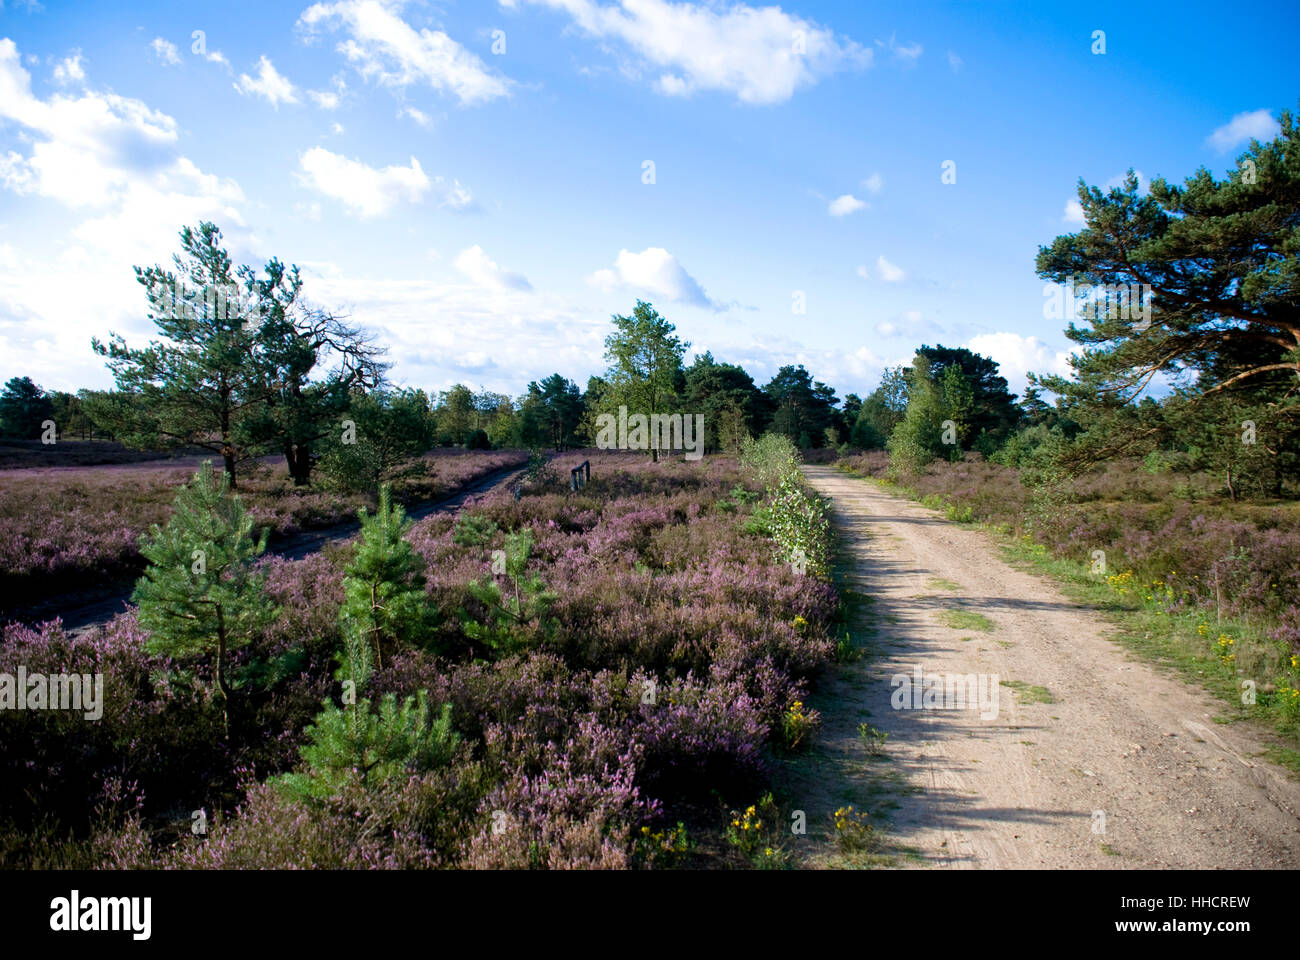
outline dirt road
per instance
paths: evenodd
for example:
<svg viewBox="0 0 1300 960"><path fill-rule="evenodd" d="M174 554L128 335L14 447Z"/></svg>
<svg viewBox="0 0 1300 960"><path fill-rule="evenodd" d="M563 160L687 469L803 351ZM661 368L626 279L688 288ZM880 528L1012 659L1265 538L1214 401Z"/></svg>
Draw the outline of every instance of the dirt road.
<svg viewBox="0 0 1300 960"><path fill-rule="evenodd" d="M875 598L866 615L878 624L875 657L862 662L857 681L840 685L841 707L828 714L821 745L827 763L843 775L869 778L886 769L896 782L890 832L893 844L916 851L908 862L940 867L1028 868L1292 868L1300 866L1300 784L1260 756L1268 734L1246 724L1216 724L1223 704L1167 671L1136 660L1107 638L1108 626L1098 615L1065 598L1050 580L1014 569L1001 560L991 535L946 521L941 515L831 467L804 466L812 487L833 500L836 524L853 564L851 586ZM924 674L998 675L997 717L984 720L979 709L892 709L892 676ZM890 735L883 749L889 760L864 766L857 725L861 716ZM955 628L944 624L954 611L968 622ZM993 628L972 629L980 613Z"/></svg>

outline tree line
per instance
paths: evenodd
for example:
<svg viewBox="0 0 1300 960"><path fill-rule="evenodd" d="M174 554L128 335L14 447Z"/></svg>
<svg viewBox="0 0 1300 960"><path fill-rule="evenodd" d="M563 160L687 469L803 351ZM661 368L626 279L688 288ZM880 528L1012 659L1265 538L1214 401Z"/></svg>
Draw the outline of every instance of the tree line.
<svg viewBox="0 0 1300 960"><path fill-rule="evenodd" d="M686 343L651 304L638 300L631 315L615 315L605 346L606 371L580 386L559 372L529 384L518 398L459 385L435 394L390 385L383 350L355 325L304 300L298 269L273 258L260 272L232 262L213 223L183 229L174 270L135 268L162 339L132 348L118 335L92 345L113 371L117 390L47 394L25 377L10 380L0 398L0 431L34 438L51 419L65 436L105 434L139 448L198 447L220 455L234 487L238 463L271 452L282 454L295 484L307 485L318 462L332 475L373 488L405 459L435 446L569 448L594 444L597 417L625 406L633 412L704 414L706 450L736 450L744 438L774 431L802 448L888 449L898 469L919 470L936 458L958 459L972 452L1041 477L1065 477L1121 457L1141 457L1150 470L1214 471L1229 494L1286 495L1300 468L1300 152L1294 115L1283 110L1277 138L1253 142L1224 179L1202 168L1178 186L1158 177L1144 196L1133 173L1106 194L1079 181L1085 227L1040 248L1034 268L1042 279L1073 288L1145 290L1141 311L1113 302L1083 312L1084 326L1071 321L1064 334L1083 348L1071 358L1072 376L1029 376L1028 390L1017 400L993 360L963 348L922 345L910 364L888 369L868 397L843 396L798 365L785 365L762 387L741 367L702 353L685 365Z"/></svg>

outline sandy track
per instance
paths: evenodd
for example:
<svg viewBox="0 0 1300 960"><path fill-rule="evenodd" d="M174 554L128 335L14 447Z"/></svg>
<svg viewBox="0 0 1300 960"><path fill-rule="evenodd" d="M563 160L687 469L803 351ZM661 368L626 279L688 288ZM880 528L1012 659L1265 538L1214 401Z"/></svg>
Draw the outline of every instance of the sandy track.
<svg viewBox="0 0 1300 960"><path fill-rule="evenodd" d="M885 749L892 761L871 766L890 769L907 784L891 817L893 842L919 851L923 863L944 867L1144 868L1292 868L1300 866L1300 784L1263 758L1267 734L1246 724L1215 724L1223 705L1200 689L1130 656L1107 637L1108 627L1099 616L1065 598L1050 580L1014 569L1000 559L991 535L951 524L939 514L830 467L808 465L803 468L813 487L833 500L836 525L855 566L850 575L857 588L877 598L867 614L878 622L877 656L867 662L842 719L827 723L825 747L829 763L855 749L861 755L852 708L869 711L872 725L891 734ZM997 674L1001 680L1047 687L1055 702L1028 703L1007 686L1000 686L997 718L982 721L977 710L892 710L890 677L910 673L919 664L927 674ZM995 624L991 632L952 629L939 622L939 613L954 608L980 612ZM956 591L931 583L936 577L956 583Z"/></svg>

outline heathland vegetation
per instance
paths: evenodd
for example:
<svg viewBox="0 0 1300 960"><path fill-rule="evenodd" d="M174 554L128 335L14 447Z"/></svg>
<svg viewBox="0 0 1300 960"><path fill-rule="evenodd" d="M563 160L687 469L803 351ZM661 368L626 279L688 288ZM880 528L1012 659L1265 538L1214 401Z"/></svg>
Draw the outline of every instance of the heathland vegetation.
<svg viewBox="0 0 1300 960"><path fill-rule="evenodd" d="M273 258L259 271L232 263L213 224L184 229L175 270L137 269L160 338L144 347L97 340L117 389L64 394L14 377L0 398L0 427L12 440L0 480L0 544L6 604L15 611L49 584L138 576L130 607L92 630L68 632L58 620L4 626L0 671L103 673L108 693L99 722L55 710L4 711L0 753L0 864L29 866L352 867L783 866L793 861L787 819L771 796L777 767L816 738L818 677L856 653L844 636L828 505L804 487L800 459L832 461L943 508L954 521L990 523L1018 558L1065 577L1120 617L1136 646L1184 665L1247 714L1300 733L1300 265L1300 158L1291 114L1272 143L1254 143L1225 180L1201 171L1180 185L1130 179L1107 193L1079 185L1086 227L1039 250L1038 275L1071 290L1074 377L1032 377L1024 397L1014 397L994 361L965 348L923 345L866 397L838 395L801 366L784 366L761 388L745 370L704 353L685 364L687 344L649 302L613 319L602 373L582 388L559 373L528 384L517 398L458 385L435 394L388 384L384 350L359 327L305 300L297 270ZM653 441L645 453L593 450L598 419L626 407L641 415L704 415L706 459L692 461ZM294 559L265 555L268 528L282 536L356 516L361 536ZM403 508L522 471L458 513L408 520ZM869 834L862 810L822 811L826 832ZM568 470L586 459L591 479L569 486ZM131 464L131 450L183 458Z"/></svg>

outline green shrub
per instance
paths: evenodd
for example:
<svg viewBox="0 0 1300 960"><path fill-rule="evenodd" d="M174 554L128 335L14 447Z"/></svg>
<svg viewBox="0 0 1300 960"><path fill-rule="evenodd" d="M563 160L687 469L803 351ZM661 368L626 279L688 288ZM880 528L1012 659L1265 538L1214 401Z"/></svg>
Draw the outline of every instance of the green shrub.
<svg viewBox="0 0 1300 960"><path fill-rule="evenodd" d="M350 781L372 787L406 775L435 769L449 763L459 739L451 729L450 704L444 704L435 715L429 708L427 692L422 690L414 697L407 697L399 707L394 693L384 694L375 713L371 711L371 703L366 698L340 708L327 699L312 725L305 730L307 741L299 750L305 769L283 776L282 783L292 793L321 800L341 794Z"/></svg>
<svg viewBox="0 0 1300 960"><path fill-rule="evenodd" d="M491 541L498 529L496 523L482 515L460 513L457 517L453 531L453 542L460 546L472 547L481 546Z"/></svg>
<svg viewBox="0 0 1300 960"><path fill-rule="evenodd" d="M255 634L278 614L263 594L264 577L253 568L253 563L266 547L267 531L257 540L253 539L254 520L237 496L231 496L227 473L216 481L211 463L206 461L190 483L177 492L172 516L165 527L154 526L149 536L142 536L140 550L149 565L133 591L140 625L149 632L148 651L178 658L212 654L214 662L213 693L221 702L229 728L230 699L235 691L228 673L230 653L246 645Z"/></svg>
<svg viewBox="0 0 1300 960"><path fill-rule="evenodd" d="M359 512L362 524L361 543L344 573L344 598L339 617L344 637L348 677L360 684L368 676L371 656L382 666L384 646L421 642L433 627L436 613L430 606L424 588L424 561L404 537L413 524L405 518L403 507L391 505L389 486L385 485L380 488L379 507L372 517L363 507Z"/></svg>
<svg viewBox="0 0 1300 960"><path fill-rule="evenodd" d="M776 544L777 561L783 563L793 563L815 576L822 578L828 577L830 572L830 522L826 503L822 498L808 495L803 488L800 476L796 473L786 475L779 483L771 499L771 535Z"/></svg>
<svg viewBox="0 0 1300 960"><path fill-rule="evenodd" d="M549 635L555 623L547 616L556 598L555 594L547 590L537 574L528 575L527 568L533 547L533 535L531 529L506 535L504 554L504 575L506 579L506 590L494 579L472 581L466 586L470 595L486 612L476 617L463 608L459 612L464 635L480 644L495 656L502 656L526 646L537 630L544 636Z"/></svg>
<svg viewBox="0 0 1300 960"><path fill-rule="evenodd" d="M742 441L740 459L742 467L754 477L762 487L770 493L780 482L782 478L793 472L797 473L800 460L800 453L786 435L775 433L767 433L757 439L747 438Z"/></svg>

